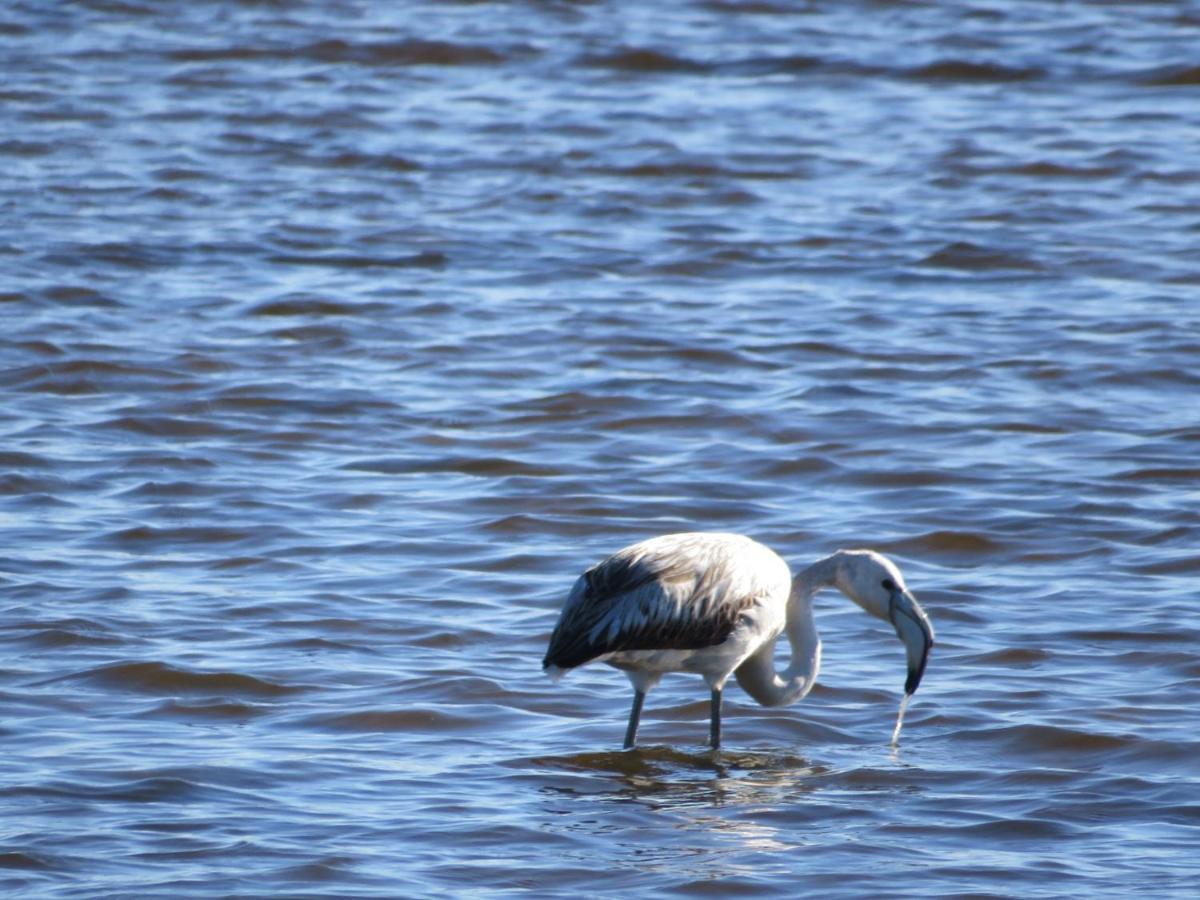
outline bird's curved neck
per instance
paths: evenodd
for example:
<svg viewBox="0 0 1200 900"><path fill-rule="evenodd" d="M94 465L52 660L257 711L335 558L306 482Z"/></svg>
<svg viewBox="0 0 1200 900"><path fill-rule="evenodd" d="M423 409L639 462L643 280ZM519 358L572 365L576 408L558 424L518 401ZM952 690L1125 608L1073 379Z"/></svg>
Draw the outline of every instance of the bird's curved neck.
<svg viewBox="0 0 1200 900"><path fill-rule="evenodd" d="M835 584L836 578L836 565L834 557L827 557L810 566L800 573L794 581L788 602L785 629L792 650L789 665L783 672L777 673L774 668L774 642L770 642L744 663L735 673L739 684L763 706L787 705L804 697L813 687L820 667L821 643L813 615L812 598L821 588Z"/></svg>
<svg viewBox="0 0 1200 900"><path fill-rule="evenodd" d="M794 579L789 604L795 603L800 597L806 601L811 601L812 596L825 587L834 586L837 581L837 554L819 560L806 568Z"/></svg>

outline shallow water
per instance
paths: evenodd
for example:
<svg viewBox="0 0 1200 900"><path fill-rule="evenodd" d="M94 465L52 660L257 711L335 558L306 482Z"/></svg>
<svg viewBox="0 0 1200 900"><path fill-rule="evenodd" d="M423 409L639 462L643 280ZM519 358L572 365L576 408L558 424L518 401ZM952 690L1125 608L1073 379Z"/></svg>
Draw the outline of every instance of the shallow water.
<svg viewBox="0 0 1200 900"><path fill-rule="evenodd" d="M1200 874L1198 537L1200 202L1199 16L1179 4L662 2L377 4L2 3L0 310L0 710L0 886L13 895L423 896L515 893L797 896L1193 896ZM832 593L818 602L826 655L820 684L800 706L766 710L730 687L721 753L706 751L708 695L698 678L670 677L648 699L637 752L619 751L631 692L619 672L587 667L552 685L538 668L558 607L578 572L612 550L650 534L696 529L745 531L801 566L841 545L872 546L896 558L935 624L939 640L896 750L888 745L904 678L903 650L887 630Z"/></svg>

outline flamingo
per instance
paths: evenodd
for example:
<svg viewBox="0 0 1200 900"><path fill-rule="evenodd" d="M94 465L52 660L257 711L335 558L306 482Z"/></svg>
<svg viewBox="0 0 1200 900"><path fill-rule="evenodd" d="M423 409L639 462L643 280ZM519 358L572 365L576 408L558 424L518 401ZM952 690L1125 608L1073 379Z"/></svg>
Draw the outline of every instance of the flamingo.
<svg viewBox="0 0 1200 900"><path fill-rule="evenodd" d="M922 678L934 638L933 625L906 585L896 564L872 550L840 550L808 566L793 580L787 563L771 549L748 537L723 533L682 533L656 537L628 546L591 567L575 582L553 631L542 669L555 680L567 671L597 659L625 672L635 693L623 747L634 748L645 696L668 671L701 674L710 688L710 744L715 749L720 747L722 691L730 674L762 706L782 706L801 700L812 689L820 666L821 644L813 616L812 599L822 588L834 586L871 615L890 622L906 649L907 675L900 717ZM774 671L775 640L786 631L791 647L791 663L781 674Z"/></svg>

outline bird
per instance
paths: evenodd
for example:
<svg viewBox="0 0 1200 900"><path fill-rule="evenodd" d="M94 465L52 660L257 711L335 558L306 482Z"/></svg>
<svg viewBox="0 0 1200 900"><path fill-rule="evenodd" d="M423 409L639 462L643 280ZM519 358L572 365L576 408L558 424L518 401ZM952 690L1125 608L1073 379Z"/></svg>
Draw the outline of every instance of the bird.
<svg viewBox="0 0 1200 900"><path fill-rule="evenodd" d="M628 546L587 569L576 581L564 603L543 660L543 670L557 681L565 672L596 660L624 671L633 686L634 696L623 745L627 751L635 746L645 696L669 671L701 674L710 689L710 745L720 748L722 693L730 674L757 703L770 707L788 705L805 697L814 685L820 667L821 643L813 616L813 596L825 587L835 587L868 613L891 624L906 649L907 673L904 706L921 682L934 640L933 624L909 589L897 565L880 553L865 549L841 549L807 566L793 579L788 565L777 553L750 537L732 533L694 532L657 536ZM790 665L779 674L774 667L775 640L785 632L791 645Z"/></svg>

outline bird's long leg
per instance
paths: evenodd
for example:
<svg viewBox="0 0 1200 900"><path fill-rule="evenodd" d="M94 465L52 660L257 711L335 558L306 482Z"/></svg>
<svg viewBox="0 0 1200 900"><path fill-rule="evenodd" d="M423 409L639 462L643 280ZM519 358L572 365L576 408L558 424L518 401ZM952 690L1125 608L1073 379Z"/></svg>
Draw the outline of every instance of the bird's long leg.
<svg viewBox="0 0 1200 900"><path fill-rule="evenodd" d="M629 727L625 729L625 749L629 751L637 740L637 722L641 720L642 716L642 703L646 702L646 691L634 690L634 708L629 710Z"/></svg>
<svg viewBox="0 0 1200 900"><path fill-rule="evenodd" d="M721 719L722 689L716 688L711 691L710 734L710 742L713 749L718 749L720 745L721 729Z"/></svg>
<svg viewBox="0 0 1200 900"><path fill-rule="evenodd" d="M635 690L634 698L624 742L624 749L630 749L634 747L636 739L642 707L645 699L646 693L640 690Z"/></svg>

